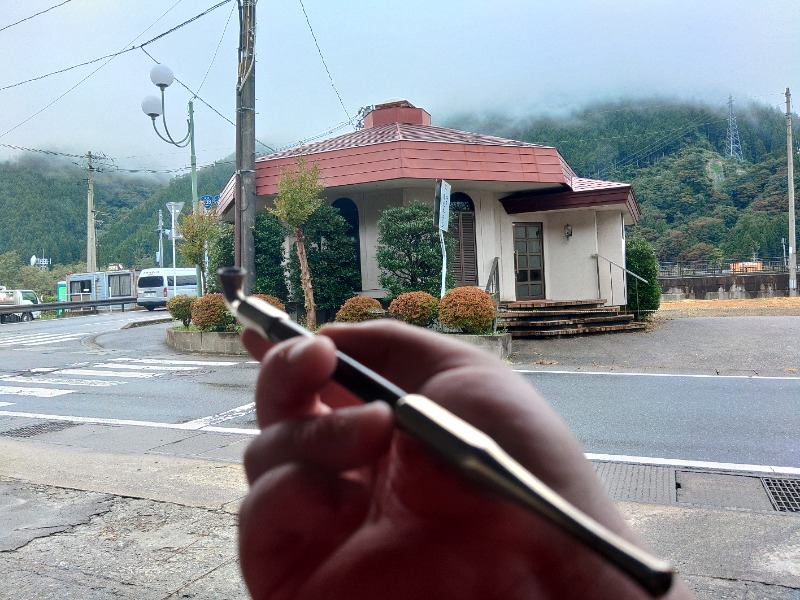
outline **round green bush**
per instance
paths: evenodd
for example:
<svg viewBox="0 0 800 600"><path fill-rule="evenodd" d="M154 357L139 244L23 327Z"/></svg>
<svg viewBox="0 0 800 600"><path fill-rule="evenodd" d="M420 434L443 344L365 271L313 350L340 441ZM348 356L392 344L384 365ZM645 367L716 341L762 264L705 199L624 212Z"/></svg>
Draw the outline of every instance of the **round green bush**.
<svg viewBox="0 0 800 600"><path fill-rule="evenodd" d="M202 331L234 331L236 322L234 316L227 308L225 304L223 295L220 293L214 293L197 298L193 304L191 312L191 320L194 325Z"/></svg>
<svg viewBox="0 0 800 600"><path fill-rule="evenodd" d="M287 310L284 304L281 300L274 296L267 294L252 294L252 297L258 298L262 300L284 312Z"/></svg>
<svg viewBox="0 0 800 600"><path fill-rule="evenodd" d="M433 295L423 291L414 291L400 294L389 304L389 313L395 318L407 323L423 327L427 327L437 315L438 301Z"/></svg>
<svg viewBox="0 0 800 600"><path fill-rule="evenodd" d="M335 322L359 322L381 318L384 312L380 302L374 298L365 296L354 296L343 303L335 317Z"/></svg>
<svg viewBox="0 0 800 600"><path fill-rule="evenodd" d="M180 294L174 296L167 301L166 307L173 319L181 321L184 327L188 327L192 318L192 307L197 297L184 294Z"/></svg>
<svg viewBox="0 0 800 600"><path fill-rule="evenodd" d="M490 295L481 289L474 287L458 287L447 292L439 302L438 316L440 322L444 327L458 329L465 333L476 334L487 333L491 331L493 321L496 315L495 303Z"/></svg>

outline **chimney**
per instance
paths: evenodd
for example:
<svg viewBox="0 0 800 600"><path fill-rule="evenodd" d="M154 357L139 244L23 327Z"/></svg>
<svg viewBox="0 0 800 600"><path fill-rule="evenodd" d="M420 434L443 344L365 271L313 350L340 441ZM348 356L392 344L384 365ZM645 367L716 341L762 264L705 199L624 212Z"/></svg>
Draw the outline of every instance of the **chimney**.
<svg viewBox="0 0 800 600"><path fill-rule="evenodd" d="M406 100L397 101L380 104L375 106L373 110L364 117L364 129L394 123L401 123L417 125L431 125L431 117L429 113L422 108L418 108Z"/></svg>

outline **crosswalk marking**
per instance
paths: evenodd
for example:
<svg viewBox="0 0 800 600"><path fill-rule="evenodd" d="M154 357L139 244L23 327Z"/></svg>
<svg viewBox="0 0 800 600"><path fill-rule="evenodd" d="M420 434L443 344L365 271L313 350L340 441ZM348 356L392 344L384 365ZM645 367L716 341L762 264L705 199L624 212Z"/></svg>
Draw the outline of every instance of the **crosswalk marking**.
<svg viewBox="0 0 800 600"><path fill-rule="evenodd" d="M158 365L136 364L110 363L99 363L91 366L95 368L128 369L133 370L164 371L187 371L200 369L200 366L170 365Z"/></svg>
<svg viewBox="0 0 800 600"><path fill-rule="evenodd" d="M81 368L77 369L61 369L51 373L56 374L87 376L111 377L148 378L157 377L163 375L163 373L149 372L111 371L86 368Z"/></svg>
<svg viewBox="0 0 800 600"><path fill-rule="evenodd" d="M5 395L31 396L45 398L54 397L72 393L76 390L69 390L45 388L32 387L0 386L0 396Z"/></svg>
<svg viewBox="0 0 800 600"><path fill-rule="evenodd" d="M162 359L111 358L106 362L90 363L86 362L76 363L66 368L50 367L41 367L29 369L26 375L14 374L4 375L0 373L0 396L23 396L43 398L53 398L70 394L77 390L68 387L106 387L126 384L132 380L148 379L179 372L191 372L207 366L230 366L240 364L234 361L178 360ZM219 418L226 419L227 415L213 416L207 425L216 422ZM0 406L7 406L14 403L1 402ZM47 388L40 385L59 386ZM4 385L8 383L27 385Z"/></svg>
<svg viewBox="0 0 800 600"><path fill-rule="evenodd" d="M207 361L185 360L153 359L118 358L112 358L111 361L118 362L128 362L140 364L161 364L184 365L211 366L230 366L238 364L238 362L230 361Z"/></svg>
<svg viewBox="0 0 800 600"><path fill-rule="evenodd" d="M75 333L73 334L32 334L11 336L6 338L0 339L0 347L5 347L18 345L21 346L33 346L44 345L62 342L84 337L88 335L87 333Z"/></svg>
<svg viewBox="0 0 800 600"><path fill-rule="evenodd" d="M106 387L119 385L125 382L88 379L50 379L39 377L13 376L0 376L0 381L7 382L38 384L54 384L74 386Z"/></svg>

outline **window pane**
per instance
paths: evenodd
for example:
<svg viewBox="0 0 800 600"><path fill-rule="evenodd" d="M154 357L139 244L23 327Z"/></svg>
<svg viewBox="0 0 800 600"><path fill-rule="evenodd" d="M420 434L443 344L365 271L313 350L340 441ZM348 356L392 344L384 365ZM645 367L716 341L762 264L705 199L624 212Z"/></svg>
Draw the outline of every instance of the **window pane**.
<svg viewBox="0 0 800 600"><path fill-rule="evenodd" d="M515 238L519 239L525 237L525 228L526 227L517 225L518 226L514 226L514 234Z"/></svg>
<svg viewBox="0 0 800 600"><path fill-rule="evenodd" d="M527 226L526 228L527 232L526 233L526 237L531 238L538 238L539 236L539 226Z"/></svg>
<svg viewBox="0 0 800 600"><path fill-rule="evenodd" d="M520 269L524 269L528 268L528 255L519 255L517 261L517 267Z"/></svg>
<svg viewBox="0 0 800 600"><path fill-rule="evenodd" d="M527 251L527 247L525 241L515 241L515 251L518 253L526 253Z"/></svg>

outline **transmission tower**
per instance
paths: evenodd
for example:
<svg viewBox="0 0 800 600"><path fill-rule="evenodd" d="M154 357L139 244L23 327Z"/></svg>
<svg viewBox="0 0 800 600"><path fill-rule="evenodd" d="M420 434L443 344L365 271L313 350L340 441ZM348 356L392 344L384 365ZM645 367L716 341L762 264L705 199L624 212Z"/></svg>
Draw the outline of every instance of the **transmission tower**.
<svg viewBox="0 0 800 600"><path fill-rule="evenodd" d="M741 145L739 135L736 119L733 109L733 100L732 96L729 96L728 105L729 110L727 138L728 146L728 156L739 160L743 160Z"/></svg>

